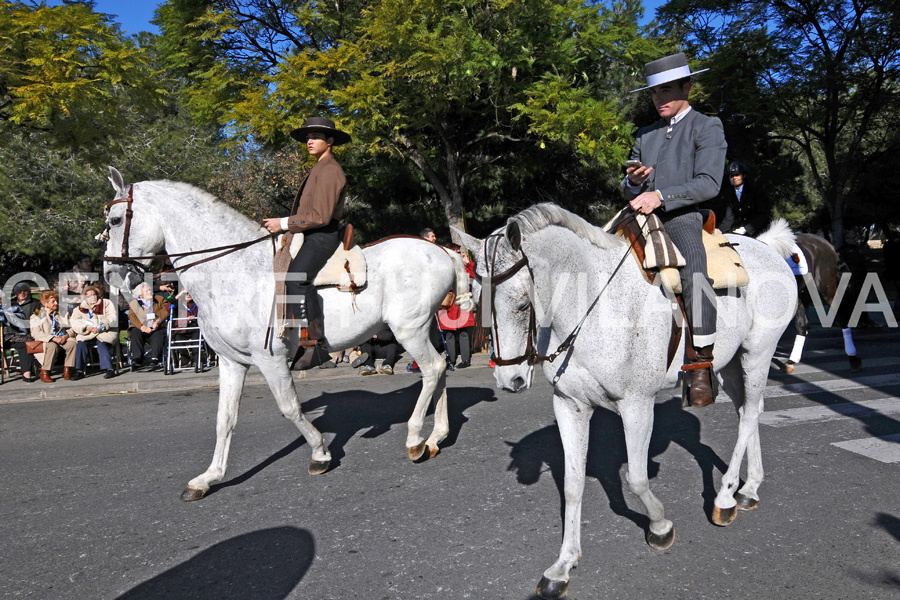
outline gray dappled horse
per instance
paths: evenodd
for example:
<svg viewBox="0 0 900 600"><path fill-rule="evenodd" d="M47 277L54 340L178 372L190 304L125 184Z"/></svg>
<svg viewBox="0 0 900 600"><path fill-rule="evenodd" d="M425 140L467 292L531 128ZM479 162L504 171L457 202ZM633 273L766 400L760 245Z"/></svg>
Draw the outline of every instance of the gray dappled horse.
<svg viewBox="0 0 900 600"><path fill-rule="evenodd" d="M553 405L565 453L565 499L564 536L558 560L544 572L535 592L548 599L566 594L570 571L580 558L581 509L590 418L597 405L616 412L622 417L628 457L627 484L645 505L650 522L647 540L652 547L666 550L674 541L674 524L665 518L663 505L650 490L647 467L649 445L653 423L655 393L676 382L680 359L667 369L667 351L672 320L672 305L659 288L647 282L630 256L610 281L610 277L628 250L624 239L609 234L553 204L538 204L508 219L508 225L483 241L462 234L463 243L477 255L476 295L481 285L493 297L483 302L493 309L492 335L497 364L494 376L499 387L514 392L532 385L535 357L555 351L587 314L573 344L553 361L539 362L543 373L553 386ZM789 254L794 235L781 219L757 239L729 235L731 241L738 242L741 259L749 275L749 285L718 296L718 327L714 367L739 416L738 438L714 504L712 521L725 526L735 519L737 509L756 509L763 475L758 425L769 368L778 341L795 311L798 286L784 259ZM741 464L746 451L748 458L747 482L738 490ZM595 308L587 309L599 294Z"/></svg>
<svg viewBox="0 0 900 600"><path fill-rule="evenodd" d="M302 412L288 362L297 347L298 331L290 328L288 337L276 337L267 349L264 345L272 321L275 280L273 273L273 243L265 239L268 233L259 225L202 190L186 184L167 181L146 181L128 186L117 169L110 167L110 179L117 197L108 207L108 259L104 263L104 276L114 287L132 289L142 278L150 259L124 261L120 258L150 256L163 251L171 255L263 239L258 243L179 272L179 279L200 306L198 320L204 337L219 356L220 385L214 457L207 471L191 480L182 494L182 500L198 500L208 492L210 484L223 479L247 369L255 365L264 376L282 413L297 426L312 450L310 474L327 471L331 458L322 436ZM386 325L394 332L397 340L418 363L422 374L422 389L408 424L406 444L409 457L417 461L426 451L433 457L449 431L446 391L446 363L429 342L429 325L446 292L455 284L461 307L470 307L467 276L459 256L425 240L410 237L390 239L363 250L367 264L367 286L354 295L331 287L319 290L325 317L325 338L330 352L349 348L372 337ZM420 435L430 402L435 401L434 429L427 440ZM219 253L210 252L172 259L175 268Z"/></svg>

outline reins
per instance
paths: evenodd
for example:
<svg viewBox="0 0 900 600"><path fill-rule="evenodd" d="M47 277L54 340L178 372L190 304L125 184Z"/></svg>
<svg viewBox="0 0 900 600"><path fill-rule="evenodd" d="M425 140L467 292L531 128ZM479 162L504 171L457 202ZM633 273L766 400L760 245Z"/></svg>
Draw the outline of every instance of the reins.
<svg viewBox="0 0 900 600"><path fill-rule="evenodd" d="M533 341L537 337L536 316L533 300L530 304L529 324L525 350L523 354L515 358L505 359L500 358L499 335L494 341L494 351L491 358L498 366L506 366L518 364L525 362L530 365L547 360L552 363L559 355L567 351L575 341L580 333L583 324L629 256L636 241L636 237L630 243L625 253L579 322L553 353L546 355L538 353ZM498 275L490 277L489 287L493 287L509 278L520 270L523 266L527 266L533 284L534 278L527 256L520 246L521 258L509 268ZM494 294L491 288L490 299L490 307L495 332L499 333L499 326L494 305ZM495 244L491 257L490 274L494 272L499 244ZM487 255L487 238L484 242L484 254ZM635 217L633 213L627 216L624 222ZM496 234L489 237L502 237L502 234Z"/></svg>
<svg viewBox="0 0 900 600"><path fill-rule="evenodd" d="M102 260L112 262L130 264L146 273L146 269L138 260L154 260L160 258L168 258L173 261L173 267L164 271L162 273L183 271L194 266L220 258L234 252L248 247L267 239L271 239L274 247L276 234L269 233L259 238L235 244L226 245L199 250L175 253L159 254L133 257L129 256L129 246L130 230L133 214L133 183L129 188L129 194L127 198L118 198L108 203L106 209L107 213L115 204L126 203L125 220L121 257L104 256ZM218 254L194 261L186 265L174 266L174 259L200 254L205 254L211 252L219 252Z"/></svg>

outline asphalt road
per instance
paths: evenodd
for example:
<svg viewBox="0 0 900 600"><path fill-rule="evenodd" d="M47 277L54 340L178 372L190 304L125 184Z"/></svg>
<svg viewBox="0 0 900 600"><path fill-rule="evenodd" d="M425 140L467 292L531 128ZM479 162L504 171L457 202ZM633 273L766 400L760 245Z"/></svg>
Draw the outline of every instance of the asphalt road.
<svg viewBox="0 0 900 600"><path fill-rule="evenodd" d="M331 472L308 476L309 449L262 385L247 386L225 480L200 502L182 503L178 497L188 480L206 469L214 447L216 391L208 389L0 404L0 598L482 599L528 599L542 573L557 557L561 536L563 457L545 380L517 395L496 391L483 355L475 367L450 374L451 433L437 457L416 465L405 458L405 425L420 385L416 375L312 379L302 382L303 408L326 437L335 461ZM863 370L850 374L837 330L816 330L807 344L806 362L791 376L773 370L767 393L767 422L761 429L766 475L758 511L740 513L731 527L712 526L707 515L736 437L736 418L729 402L683 411L671 393L659 395L651 451L651 486L675 524L676 542L661 553L644 544L645 517L641 503L623 487L624 445L619 418L603 410L594 414L583 515L581 565L572 573L570 599L727 598L855 599L900 597L900 363L897 331L882 329L857 334Z"/></svg>

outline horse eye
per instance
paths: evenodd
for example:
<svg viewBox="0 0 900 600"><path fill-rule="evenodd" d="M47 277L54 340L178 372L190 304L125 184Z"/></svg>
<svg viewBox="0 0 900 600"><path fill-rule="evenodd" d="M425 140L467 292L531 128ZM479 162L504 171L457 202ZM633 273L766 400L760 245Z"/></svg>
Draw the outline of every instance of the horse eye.
<svg viewBox="0 0 900 600"><path fill-rule="evenodd" d="M524 300L517 305L516 310L520 312L525 310L530 307L531 301L530 303L530 298L525 298Z"/></svg>
<svg viewBox="0 0 900 600"><path fill-rule="evenodd" d="M109 220L110 226L114 227L120 225L122 222L122 217L114 217Z"/></svg>

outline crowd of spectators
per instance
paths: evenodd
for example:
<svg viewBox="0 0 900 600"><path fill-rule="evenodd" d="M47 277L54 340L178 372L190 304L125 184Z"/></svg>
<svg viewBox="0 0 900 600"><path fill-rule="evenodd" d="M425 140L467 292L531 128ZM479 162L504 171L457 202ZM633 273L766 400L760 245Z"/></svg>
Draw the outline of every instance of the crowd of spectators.
<svg viewBox="0 0 900 600"><path fill-rule="evenodd" d="M182 364L198 363L201 333L197 323L199 308L190 293L175 294L175 285L164 281L155 288L144 282L131 291L131 300L126 302L123 295L118 295L118 305L104 290L88 256L81 255L70 270L62 274L55 289L39 290L37 298L28 282L17 283L9 303L0 307L4 359L7 350L13 349L23 381L54 383L53 373L60 365L63 380L81 380L92 367L106 379L115 377L121 369L156 371L165 363L167 344L171 343L175 360ZM437 312L431 326L430 338L435 349L446 357L449 371L470 366L474 343L475 315L451 303ZM404 351L389 328L385 328L357 347L333 353L330 360L319 368L331 368L346 361L362 375L393 374L396 363ZM448 244L445 249L460 254L470 277L474 279L474 264L457 244ZM438 244L434 231L426 228L419 236L432 243ZM418 371L414 361L406 370ZM171 319L171 336L166 334Z"/></svg>

